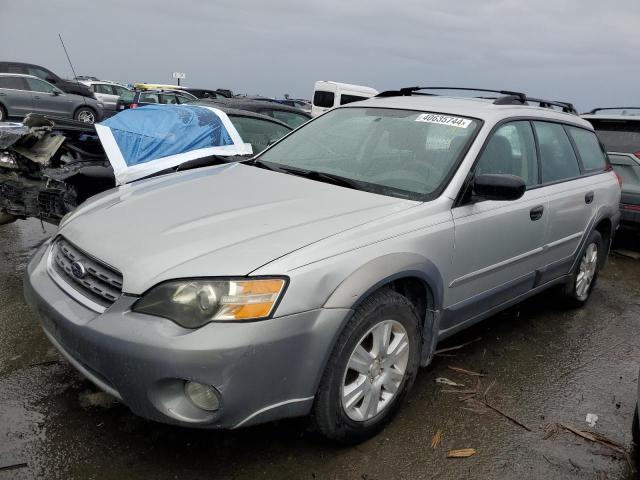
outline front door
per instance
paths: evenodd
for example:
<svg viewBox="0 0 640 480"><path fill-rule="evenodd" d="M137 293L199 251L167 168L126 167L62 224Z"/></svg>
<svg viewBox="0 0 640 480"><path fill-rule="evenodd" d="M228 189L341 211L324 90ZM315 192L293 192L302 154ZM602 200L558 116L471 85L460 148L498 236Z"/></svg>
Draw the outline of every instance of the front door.
<svg viewBox="0 0 640 480"><path fill-rule="evenodd" d="M54 86L40 79L28 77L26 79L32 93L34 109L37 113L47 114L55 116L68 117L72 116L72 102L69 98L69 94L66 94Z"/></svg>
<svg viewBox="0 0 640 480"><path fill-rule="evenodd" d="M541 266L541 254L544 243L548 217L548 202L545 192L539 188L537 155L532 127L529 121L513 121L500 126L491 136L475 167L474 174L499 173L517 175L525 181L527 190L522 198L514 201L470 201L453 209L454 231L455 242L451 275L447 280L446 311L441 327L445 329L470 319L531 289L534 284L536 269Z"/></svg>

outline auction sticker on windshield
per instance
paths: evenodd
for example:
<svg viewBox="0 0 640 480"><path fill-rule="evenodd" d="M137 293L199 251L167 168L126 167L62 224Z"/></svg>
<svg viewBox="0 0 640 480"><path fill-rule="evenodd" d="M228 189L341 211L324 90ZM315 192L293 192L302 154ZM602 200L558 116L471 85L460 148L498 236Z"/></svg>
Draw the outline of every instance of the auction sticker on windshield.
<svg viewBox="0 0 640 480"><path fill-rule="evenodd" d="M460 128L467 128L471 124L471 120L458 117L436 114L419 114L415 121L422 122L439 124L452 126Z"/></svg>

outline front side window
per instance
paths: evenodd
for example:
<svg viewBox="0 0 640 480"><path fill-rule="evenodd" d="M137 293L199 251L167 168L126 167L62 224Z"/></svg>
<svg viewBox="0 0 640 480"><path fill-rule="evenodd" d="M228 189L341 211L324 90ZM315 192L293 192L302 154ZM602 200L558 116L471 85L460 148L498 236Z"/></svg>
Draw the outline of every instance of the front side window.
<svg viewBox="0 0 640 480"><path fill-rule="evenodd" d="M121 96L125 94L127 92L129 92L129 90L121 86L117 85L112 85L112 88L115 95Z"/></svg>
<svg viewBox="0 0 640 480"><path fill-rule="evenodd" d="M244 142L252 144L253 153L256 154L262 151L270 144L278 140L291 131L289 129L274 122L252 117L248 117L236 115L229 115L230 119L240 135Z"/></svg>
<svg viewBox="0 0 640 480"><path fill-rule="evenodd" d="M461 157L465 146L470 142L479 128L480 122L470 118L405 110L354 107L336 109L307 124L260 156L260 160L282 166L340 176L358 183L362 190L393 196L423 200L441 187Z"/></svg>
<svg viewBox="0 0 640 480"><path fill-rule="evenodd" d="M318 107L329 108L333 107L334 105L335 94L332 92L318 90L314 92L313 104Z"/></svg>
<svg viewBox="0 0 640 480"><path fill-rule="evenodd" d="M580 128L572 127L567 127L578 151L584 169L588 171L603 170L606 166L606 160L595 133Z"/></svg>
<svg viewBox="0 0 640 480"><path fill-rule="evenodd" d="M57 88L50 84L42 80L34 78L26 78L26 80L30 90L36 92L47 93L60 92Z"/></svg>
<svg viewBox="0 0 640 480"><path fill-rule="evenodd" d="M534 127L538 140L542 170L542 183L550 183L578 177L581 173L577 159L570 141L562 125L548 122L534 121Z"/></svg>
<svg viewBox="0 0 640 480"><path fill-rule="evenodd" d="M358 96L356 95L342 94L340 98L340 104L343 105L354 102L365 100L368 98L366 97Z"/></svg>
<svg viewBox="0 0 640 480"><path fill-rule="evenodd" d="M531 126L528 121L517 121L503 125L497 129L488 142L477 164L475 171L476 175L488 173L507 174L515 175L523 179L528 187L538 184L538 168L535 142Z"/></svg>

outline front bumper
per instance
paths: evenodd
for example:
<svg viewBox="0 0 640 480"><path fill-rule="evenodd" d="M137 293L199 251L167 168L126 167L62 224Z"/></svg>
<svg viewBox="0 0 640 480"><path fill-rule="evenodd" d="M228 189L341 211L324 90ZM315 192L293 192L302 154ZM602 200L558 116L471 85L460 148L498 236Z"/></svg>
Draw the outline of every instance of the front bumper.
<svg viewBox="0 0 640 480"><path fill-rule="evenodd" d="M196 330L185 329L166 319L131 312L131 307L137 297L124 295L102 314L95 313L71 298L52 281L46 269L46 259L49 249L46 243L34 256L28 266L24 284L25 298L39 315L45 332L52 342L77 369L100 388L117 397L135 413L146 418L166 423L214 428L231 428L250 425L285 417L305 415L310 411L320 378L336 337L351 311L346 309L320 309L262 321L239 323L213 323ZM215 413L197 409L184 394L184 380L192 380L215 387L220 394L221 406Z"/></svg>

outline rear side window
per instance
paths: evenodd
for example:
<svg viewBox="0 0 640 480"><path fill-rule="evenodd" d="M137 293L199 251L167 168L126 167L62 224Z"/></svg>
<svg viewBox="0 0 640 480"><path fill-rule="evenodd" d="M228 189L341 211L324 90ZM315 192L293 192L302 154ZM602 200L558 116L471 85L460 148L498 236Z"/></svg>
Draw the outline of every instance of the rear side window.
<svg viewBox="0 0 640 480"><path fill-rule="evenodd" d="M498 128L489 141L476 166L476 174L492 173L515 175L523 179L528 187L538 184L538 167L535 143L532 128L528 121L518 121L506 124Z"/></svg>
<svg viewBox="0 0 640 480"><path fill-rule="evenodd" d="M120 100L125 103L131 103L134 99L135 93L131 91L124 91L121 95L119 99Z"/></svg>
<svg viewBox="0 0 640 480"><path fill-rule="evenodd" d="M3 88L19 90L27 90L27 86L24 78L18 77L0 77L0 88Z"/></svg>
<svg viewBox="0 0 640 480"><path fill-rule="evenodd" d="M542 183L548 183L560 181L577 177L581 174L577 158L570 141L562 125L553 123L534 121L534 127L538 140L540 152L540 158L542 169Z"/></svg>
<svg viewBox="0 0 640 480"><path fill-rule="evenodd" d="M141 93L140 95L139 102L142 103L159 103L158 94L154 93Z"/></svg>
<svg viewBox="0 0 640 480"><path fill-rule="evenodd" d="M595 133L583 129L572 127L566 127L574 141L584 169L588 171L597 170L603 170L606 166L606 160Z"/></svg>
<svg viewBox="0 0 640 480"><path fill-rule="evenodd" d="M95 92L98 93L105 94L109 94L109 95L113 94L113 91L110 85L106 84L94 84L93 87Z"/></svg>
<svg viewBox="0 0 640 480"><path fill-rule="evenodd" d="M342 94L340 100L340 105L344 105L350 103L358 101L366 100L368 98L366 97L358 96L354 95L350 95Z"/></svg>
<svg viewBox="0 0 640 480"><path fill-rule="evenodd" d="M333 92L322 91L318 90L314 94L313 104L319 107L330 108L334 106L334 102L335 96Z"/></svg>
<svg viewBox="0 0 640 480"><path fill-rule="evenodd" d="M607 152L635 153L640 151L640 120L601 120L589 119L596 131L596 135L604 145Z"/></svg>

